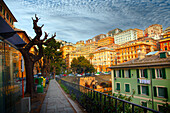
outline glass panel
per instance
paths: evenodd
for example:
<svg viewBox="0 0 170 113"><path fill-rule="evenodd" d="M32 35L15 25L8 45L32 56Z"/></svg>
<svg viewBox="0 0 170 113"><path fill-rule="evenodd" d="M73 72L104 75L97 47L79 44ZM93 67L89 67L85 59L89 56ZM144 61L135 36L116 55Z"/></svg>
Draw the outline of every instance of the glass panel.
<svg viewBox="0 0 170 113"><path fill-rule="evenodd" d="M147 94L147 86L142 86L142 94Z"/></svg>
<svg viewBox="0 0 170 113"><path fill-rule="evenodd" d="M165 90L166 89L159 87L158 88L158 96L161 97L165 97L165 92L164 94Z"/></svg>

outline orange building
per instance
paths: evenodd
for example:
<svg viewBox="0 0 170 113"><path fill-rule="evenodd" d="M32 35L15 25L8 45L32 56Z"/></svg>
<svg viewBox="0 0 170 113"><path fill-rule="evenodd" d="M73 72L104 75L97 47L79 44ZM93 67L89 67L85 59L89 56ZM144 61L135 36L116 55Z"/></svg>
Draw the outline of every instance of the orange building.
<svg viewBox="0 0 170 113"><path fill-rule="evenodd" d="M112 37L107 37L100 39L98 42L98 47L100 47L108 45L114 43L114 38Z"/></svg>
<svg viewBox="0 0 170 113"><path fill-rule="evenodd" d="M114 61L115 63L115 54L116 54L114 50L109 50L108 48L104 47L102 48L97 49L94 53L93 51L93 54L94 56L92 60L92 63L94 67L97 71L98 72L107 72L111 70L106 68L112 66L110 65L115 65Z"/></svg>
<svg viewBox="0 0 170 113"><path fill-rule="evenodd" d="M159 41L160 45L160 50L163 51L169 51L170 49L170 37L166 37L168 38L164 38Z"/></svg>
<svg viewBox="0 0 170 113"><path fill-rule="evenodd" d="M61 47L60 51L61 49L62 52L62 58L65 59L67 54L72 53L70 52L76 51L76 47L75 47L71 45L68 45Z"/></svg>
<svg viewBox="0 0 170 113"><path fill-rule="evenodd" d="M137 39L141 37L143 37L143 30L135 28L134 30L138 31L136 32L137 36Z"/></svg>
<svg viewBox="0 0 170 113"><path fill-rule="evenodd" d="M136 42L127 43L125 44L120 46L120 47L116 49L117 56L116 60L117 58L117 64L119 64L133 59L138 58L144 58L147 53L151 52L151 44L140 41Z"/></svg>
<svg viewBox="0 0 170 113"><path fill-rule="evenodd" d="M0 0L0 15L10 26L10 27L14 28L15 26L14 27L14 22L17 22L16 18L14 16L6 5L3 0Z"/></svg>

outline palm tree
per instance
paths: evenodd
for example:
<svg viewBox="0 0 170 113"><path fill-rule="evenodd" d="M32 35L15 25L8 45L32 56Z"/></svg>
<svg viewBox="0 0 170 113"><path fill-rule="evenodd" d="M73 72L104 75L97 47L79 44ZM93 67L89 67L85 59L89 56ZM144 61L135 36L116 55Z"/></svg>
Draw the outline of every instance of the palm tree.
<svg viewBox="0 0 170 113"><path fill-rule="evenodd" d="M94 56L94 55L95 54L91 53L90 52L89 57L91 61L90 61L92 65L92 60Z"/></svg>

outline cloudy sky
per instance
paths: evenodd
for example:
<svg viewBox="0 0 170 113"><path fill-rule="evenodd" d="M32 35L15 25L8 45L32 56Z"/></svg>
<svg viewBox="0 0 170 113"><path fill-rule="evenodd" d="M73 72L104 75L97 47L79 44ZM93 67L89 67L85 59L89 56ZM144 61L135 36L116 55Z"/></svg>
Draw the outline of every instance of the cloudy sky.
<svg viewBox="0 0 170 113"><path fill-rule="evenodd" d="M32 28L33 27L31 17L34 17L34 14L37 14L41 18L38 24L40 25L44 24L43 31L49 32L51 36L55 31L57 34L56 39L61 39L66 41L75 43L80 40L86 40L92 38L97 35L101 34L105 34L109 31L118 28L125 30L131 28L138 28L143 30L150 25L155 24L159 24L163 25L163 29L167 28L170 24L170 0L4 0L7 5L18 21L14 24L18 28L26 31L29 36L34 37L35 34Z"/></svg>

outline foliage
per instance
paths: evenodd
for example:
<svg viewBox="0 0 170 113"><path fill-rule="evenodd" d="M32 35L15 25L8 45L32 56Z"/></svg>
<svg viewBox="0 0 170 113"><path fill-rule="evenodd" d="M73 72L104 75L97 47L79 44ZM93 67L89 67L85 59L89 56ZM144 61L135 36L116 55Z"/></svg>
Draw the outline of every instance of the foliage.
<svg viewBox="0 0 170 113"><path fill-rule="evenodd" d="M62 72L66 66L65 67L65 63L62 58L62 56L61 58L62 53L61 51L57 51L59 48L60 50L60 44L58 41L57 43L55 39L53 39L53 41L52 39L44 49L44 54L46 58L47 62L49 65L47 68L51 68L47 71L49 72L47 73L54 72L54 74L58 74L62 73Z"/></svg>
<svg viewBox="0 0 170 113"><path fill-rule="evenodd" d="M76 58L78 59L74 58L73 59L71 63L71 67L74 72L80 73L85 72L85 73L90 72L91 73L95 71L95 70L92 64L90 64L89 60L88 60L83 56L79 56L81 57Z"/></svg>

